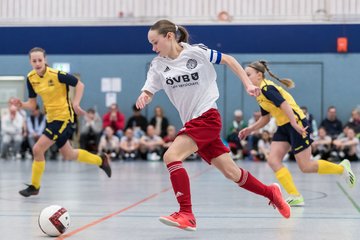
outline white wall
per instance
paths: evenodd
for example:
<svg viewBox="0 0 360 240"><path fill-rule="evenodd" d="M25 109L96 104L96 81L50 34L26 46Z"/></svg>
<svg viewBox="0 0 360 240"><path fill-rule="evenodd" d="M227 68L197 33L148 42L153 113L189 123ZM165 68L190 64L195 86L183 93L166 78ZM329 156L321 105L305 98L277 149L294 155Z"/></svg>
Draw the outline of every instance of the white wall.
<svg viewBox="0 0 360 240"><path fill-rule="evenodd" d="M360 22L360 0L0 0L0 25L96 25L149 24L160 18L168 18L180 24L220 23L218 15L222 10L228 13L232 23L267 23L294 22L298 23L337 22Z"/></svg>

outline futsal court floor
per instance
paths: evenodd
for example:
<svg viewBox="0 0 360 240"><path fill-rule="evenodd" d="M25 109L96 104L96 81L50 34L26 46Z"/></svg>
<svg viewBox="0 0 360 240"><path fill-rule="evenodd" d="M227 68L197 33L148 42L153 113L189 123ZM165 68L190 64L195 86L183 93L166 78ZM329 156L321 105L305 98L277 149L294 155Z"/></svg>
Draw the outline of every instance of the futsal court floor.
<svg viewBox="0 0 360 240"><path fill-rule="evenodd" d="M167 171L162 162L122 161L112 163L113 176L110 180L98 167L87 165L72 161L48 161L46 167L40 194L26 199L17 193L30 179L31 161L11 160L0 160L0 239L15 240L50 239L42 233L38 226L38 215L43 208L50 205L61 205L69 211L72 225L62 237L51 239L111 240L163 240L176 240L197 239L212 240L255 239L300 240L335 239L356 240L360 239L360 191L359 183L354 189L349 189L341 177L333 176L301 173L294 162L285 163L293 173L294 179L306 200L306 207L292 208L291 219L283 219L279 213L270 206L265 198L249 193L226 179L213 167L209 166L203 161L184 162L184 165L188 171L191 180L193 207L197 222L197 232L189 232L164 225L158 221L158 216L170 214L178 209ZM238 160L238 164L269 185L276 180L267 163ZM354 173L360 178L360 163L353 163Z"/></svg>

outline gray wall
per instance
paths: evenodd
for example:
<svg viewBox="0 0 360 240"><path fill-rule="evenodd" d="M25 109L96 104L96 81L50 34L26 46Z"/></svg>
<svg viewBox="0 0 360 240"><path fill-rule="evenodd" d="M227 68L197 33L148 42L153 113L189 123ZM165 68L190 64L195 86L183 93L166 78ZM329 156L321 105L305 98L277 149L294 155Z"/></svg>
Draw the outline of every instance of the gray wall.
<svg viewBox="0 0 360 240"><path fill-rule="evenodd" d="M313 114L318 122L324 117L328 106L333 105L337 107L340 119L344 122L349 118L351 110L360 103L358 96L359 89L360 63L360 54L245 54L234 54L238 61L244 65L254 60L265 59L270 63L271 70L280 77L292 78L296 84L296 88L290 91L300 105L306 105ZM82 103L84 109L96 106L100 114L104 114L106 110L105 103L105 94L100 91L100 78L105 77L122 77L123 91L118 94L118 103L122 112L128 117L132 114L131 108L135 101L145 80L147 65L155 55L149 54L139 54L135 55L48 55L48 61L50 65L54 62L69 62L71 66L71 72L80 74L82 80L86 86L85 93ZM255 100L245 94L241 83L231 71L223 66L215 66L218 73L218 83L221 97L218 102L219 108L223 116L224 129L227 129L232 117L233 112L237 107L244 111L245 119L251 117L252 112L259 109ZM0 75L26 75L31 69L26 55L13 56L1 55ZM144 113L149 119L153 114L153 109L157 104L162 106L171 123L180 128L181 124L178 115L162 91L156 96L154 100Z"/></svg>

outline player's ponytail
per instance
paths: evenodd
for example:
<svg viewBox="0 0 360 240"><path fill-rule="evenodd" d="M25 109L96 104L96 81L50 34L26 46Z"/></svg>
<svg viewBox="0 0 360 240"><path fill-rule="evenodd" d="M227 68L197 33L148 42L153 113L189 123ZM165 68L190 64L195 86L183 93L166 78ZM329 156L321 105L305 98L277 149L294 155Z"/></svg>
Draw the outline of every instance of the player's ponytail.
<svg viewBox="0 0 360 240"><path fill-rule="evenodd" d="M177 42L183 42L188 43L189 41L189 34L185 27L178 25L176 25L178 30L176 32Z"/></svg>
<svg viewBox="0 0 360 240"><path fill-rule="evenodd" d="M265 71L269 73L270 76L278 81L288 88L293 88L295 87L295 83L290 79L286 78L281 79L271 72L268 66L266 61L262 60L260 60L259 63L264 66Z"/></svg>
<svg viewBox="0 0 360 240"><path fill-rule="evenodd" d="M159 34L165 36L170 32L174 33L175 38L177 42L184 42L188 43L189 39L189 34L185 27L178 25L175 24L168 20L160 20L150 27L150 30L157 30Z"/></svg>

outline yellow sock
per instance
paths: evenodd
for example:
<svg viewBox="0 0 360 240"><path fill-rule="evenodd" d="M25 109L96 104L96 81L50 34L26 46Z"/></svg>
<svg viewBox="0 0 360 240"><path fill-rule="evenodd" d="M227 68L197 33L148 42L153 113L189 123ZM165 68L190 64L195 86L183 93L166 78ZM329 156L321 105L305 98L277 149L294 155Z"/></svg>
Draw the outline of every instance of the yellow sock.
<svg viewBox="0 0 360 240"><path fill-rule="evenodd" d="M325 160L318 160L318 174L342 174L344 169L343 166L336 164L330 162Z"/></svg>
<svg viewBox="0 0 360 240"><path fill-rule="evenodd" d="M41 180L43 173L45 169L45 161L35 161L34 159L32 166L32 179L31 181L33 186L37 189L39 189L40 188Z"/></svg>
<svg viewBox="0 0 360 240"><path fill-rule="evenodd" d="M284 188L288 194L299 196L300 194L297 189L293 181L292 175L286 167L283 167L275 173L276 178L277 178L280 183Z"/></svg>
<svg viewBox="0 0 360 240"><path fill-rule="evenodd" d="M78 161L81 162L89 164L96 165L100 166L102 164L102 160L100 156L93 154L87 151L82 149L78 149Z"/></svg>

